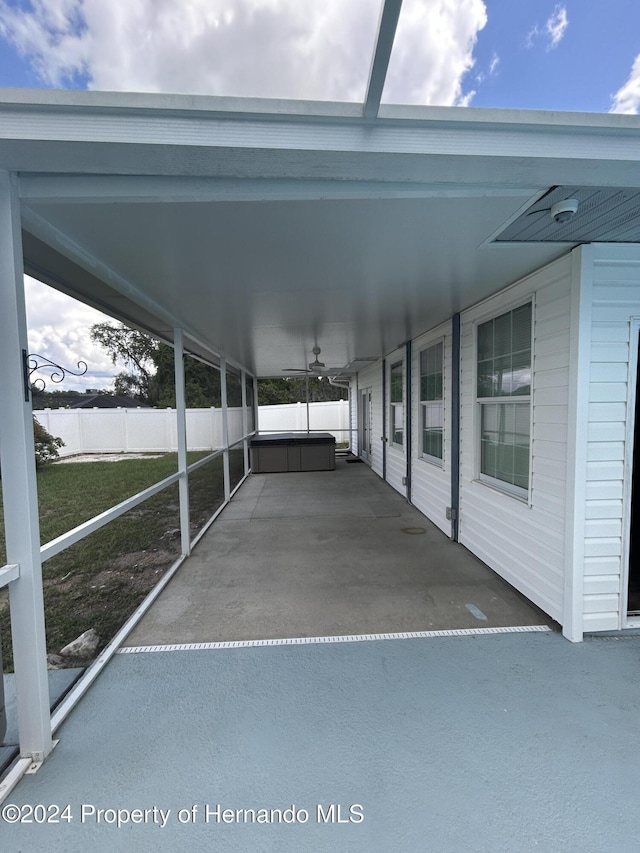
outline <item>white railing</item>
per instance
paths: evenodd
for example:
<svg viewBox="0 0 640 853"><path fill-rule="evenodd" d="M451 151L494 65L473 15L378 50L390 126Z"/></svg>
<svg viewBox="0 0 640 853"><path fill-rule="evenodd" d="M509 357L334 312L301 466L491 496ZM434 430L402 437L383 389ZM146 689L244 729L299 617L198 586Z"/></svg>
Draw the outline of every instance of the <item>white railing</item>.
<svg viewBox="0 0 640 853"><path fill-rule="evenodd" d="M62 439L65 444L60 450L60 457L90 453L150 452L171 452L177 450L177 419L175 409L101 409L44 409L35 412L36 418L49 433ZM190 450L213 450L222 447L222 411L218 408L190 409L186 410L187 432L187 443ZM334 433L337 442L349 440L349 405L347 401L309 403L310 430ZM307 427L306 404L296 403L284 405L260 406L258 414L259 429L264 432L285 431L304 431ZM228 408L230 444L242 437L242 408Z"/></svg>
<svg viewBox="0 0 640 853"><path fill-rule="evenodd" d="M19 565L15 564L8 564L0 567L0 588L7 585L19 577ZM1 668L0 670L0 676L2 675ZM1 656L0 658L0 665L1 663Z"/></svg>

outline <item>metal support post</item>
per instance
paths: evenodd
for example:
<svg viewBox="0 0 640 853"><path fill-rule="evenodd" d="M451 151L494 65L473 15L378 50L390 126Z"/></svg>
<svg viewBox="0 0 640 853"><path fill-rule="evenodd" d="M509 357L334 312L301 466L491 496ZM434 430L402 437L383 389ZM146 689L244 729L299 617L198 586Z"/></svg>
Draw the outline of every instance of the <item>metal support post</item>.
<svg viewBox="0 0 640 853"><path fill-rule="evenodd" d="M230 501L230 486L229 443L228 416L227 387L226 359L222 358L220 360L221 384L222 427L223 437L223 470L224 482L225 502Z"/></svg>
<svg viewBox="0 0 640 853"><path fill-rule="evenodd" d="M242 411L242 428L243 436L245 436L243 443L244 463L244 474L246 475L249 470L249 460L248 439L246 438L248 431L247 395L246 392L246 372L242 369L241 374Z"/></svg>
<svg viewBox="0 0 640 853"><path fill-rule="evenodd" d="M3 366L3 397L0 409L0 457L3 489L7 563L19 565L19 577L9 585L19 735L21 756L37 762L44 760L52 748L40 542L32 411L30 399L25 400L25 381L24 356L28 351L25 305L20 209L17 177L0 171L0 362Z"/></svg>
<svg viewBox="0 0 640 853"><path fill-rule="evenodd" d="M461 340L461 318L459 312L452 318L452 390L451 413L451 535L452 541L458 541L459 531L459 507L460 469L460 366Z"/></svg>
<svg viewBox="0 0 640 853"><path fill-rule="evenodd" d="M180 474L179 487L180 520L181 540L181 551L183 555L189 555L191 550L189 498L187 447L185 386L184 365L184 337L182 328L174 328L174 358L177 428L178 460L178 470Z"/></svg>
<svg viewBox="0 0 640 853"><path fill-rule="evenodd" d="M259 397L258 386L258 378L254 374L253 379L254 410L254 431L257 433L259 430L259 408L258 401Z"/></svg>

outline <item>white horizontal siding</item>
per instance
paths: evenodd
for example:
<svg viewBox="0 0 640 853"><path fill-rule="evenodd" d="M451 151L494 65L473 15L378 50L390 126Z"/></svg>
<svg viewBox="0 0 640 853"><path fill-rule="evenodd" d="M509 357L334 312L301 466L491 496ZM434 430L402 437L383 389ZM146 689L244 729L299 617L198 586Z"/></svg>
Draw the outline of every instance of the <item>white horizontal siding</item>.
<svg viewBox="0 0 640 853"><path fill-rule="evenodd" d="M591 350L591 357L592 363L600 363L616 364L628 362L629 347L627 330L627 339L623 344L616 341L608 341L603 337L596 342L592 343ZM595 322L592 326L592 335L598 331L600 326L602 331L611 329L612 324Z"/></svg>
<svg viewBox="0 0 640 853"><path fill-rule="evenodd" d="M617 442L624 442L626 437L626 429L624 421L613 421L611 422L590 420L587 426L587 439L589 446L596 443Z"/></svg>
<svg viewBox="0 0 640 853"><path fill-rule="evenodd" d="M620 519L622 518L623 503L622 500L601 500L591 499L585 506L585 517L587 520L592 519L598 519L602 520L611 518Z"/></svg>
<svg viewBox="0 0 640 853"><path fill-rule="evenodd" d="M569 382L569 371L567 367L541 371L537 379L537 388L540 390L547 388L567 387Z"/></svg>
<svg viewBox="0 0 640 853"><path fill-rule="evenodd" d="M567 475L566 471L569 386L569 363L572 259L566 256L462 315L461 338L461 448L460 541L468 548L556 620L562 621L565 563ZM534 345L532 411L532 485L528 504L477 481L479 461L474 380L475 370L475 325L508 310L534 296Z"/></svg>
<svg viewBox="0 0 640 853"><path fill-rule="evenodd" d="M546 458L540 454L544 452L541 448L537 448L532 460L532 470L534 479L538 474L549 478L553 478L557 480L559 484L566 484L566 471L567 467L566 462L561 462L557 460L556 453L550 458Z"/></svg>
<svg viewBox="0 0 640 853"><path fill-rule="evenodd" d="M587 451L587 458L588 462L620 460L624 458L624 442L618 441L605 442L601 441L595 441L589 443Z"/></svg>
<svg viewBox="0 0 640 853"><path fill-rule="evenodd" d="M555 517L557 525L564 525L566 517L566 499L564 494L560 495L558 489L555 495L548 488L549 483L538 477L534 479L533 487L536 491L536 500L541 513L546 513L548 517ZM560 482L554 480L554 485Z"/></svg>
<svg viewBox="0 0 640 853"><path fill-rule="evenodd" d="M628 334L624 328L618 323L614 323L598 322L592 326L591 335L591 348L593 361L602 360L597 358L597 353L603 351L608 353L616 343L624 344L625 350L628 350ZM596 349L597 344L605 342L607 347L604 350Z"/></svg>
<svg viewBox="0 0 640 853"><path fill-rule="evenodd" d="M598 557L587 557L584 561L584 570L585 580L591 576L600 576L619 577L619 560L615 557L604 558Z"/></svg>
<svg viewBox="0 0 640 853"><path fill-rule="evenodd" d="M617 595L619 591L619 587L620 581L619 576L605 575L591 575L585 578L584 589L585 597L596 597L600 595Z"/></svg>
<svg viewBox="0 0 640 853"><path fill-rule="evenodd" d="M622 501L624 493L623 484L622 480L605 481L599 480L594 480L586 483L586 505L588 506L589 502L601 500L618 500Z"/></svg>
<svg viewBox="0 0 640 853"><path fill-rule="evenodd" d="M556 350L543 355L536 352L537 370L542 375L555 369L562 368L568 370L570 362L570 355L569 346L561 347Z"/></svg>
<svg viewBox="0 0 640 853"><path fill-rule="evenodd" d="M451 474L450 461L451 439L452 340L451 323L447 323L414 340L412 344L412 431L413 435L412 458L411 503L418 509L447 535L451 536L451 521L446 519L446 510L451 504ZM442 466L421 457L420 388L420 351L443 340L443 360L444 374L443 397L444 418Z"/></svg>
<svg viewBox="0 0 640 853"><path fill-rule="evenodd" d="M387 450L386 471L386 480L394 489L404 496L406 496L406 486L402 481L406 474L406 461L403 453L389 443Z"/></svg>
<svg viewBox="0 0 640 853"><path fill-rule="evenodd" d="M592 383L623 383L626 389L628 375L625 363L614 363L608 362L601 363L592 361L590 371L590 379Z"/></svg>
<svg viewBox="0 0 640 853"><path fill-rule="evenodd" d="M609 612L597 612L595 613L589 612L584 615L583 627L585 632L594 632L616 630L619 626L619 610L616 604L616 609ZM601 606L605 603L601 601Z"/></svg>
<svg viewBox="0 0 640 853"><path fill-rule="evenodd" d="M536 424L536 440L559 443L566 446L567 440L567 424L547 423L540 422L538 413L538 420Z"/></svg>
<svg viewBox="0 0 640 853"><path fill-rule="evenodd" d="M621 557L621 544L620 535L609 537L597 537L585 538L585 546L584 551L585 557Z"/></svg>
<svg viewBox="0 0 640 853"><path fill-rule="evenodd" d="M588 519L585 524L585 536L589 539L608 537L614 537L619 540L622 535L622 523L620 518L610 517L592 517ZM616 505L617 501L612 503Z"/></svg>
<svg viewBox="0 0 640 853"><path fill-rule="evenodd" d="M625 483L625 472L631 470L630 461L633 448L628 441L629 357L634 342L630 341L631 319L640 315L640 248L633 246L592 246L593 262L582 274L589 276L591 295L591 337L589 375L589 420L587 429L586 500L584 511L584 539L585 569L584 599L585 631L621 628L625 615L621 611L626 580L626 530L630 483Z"/></svg>
<svg viewBox="0 0 640 853"><path fill-rule="evenodd" d="M371 451L371 458L370 462L372 470L381 477L383 472L382 441L383 430L382 391L382 359L358 373L358 384L360 389L371 388L372 394Z"/></svg>

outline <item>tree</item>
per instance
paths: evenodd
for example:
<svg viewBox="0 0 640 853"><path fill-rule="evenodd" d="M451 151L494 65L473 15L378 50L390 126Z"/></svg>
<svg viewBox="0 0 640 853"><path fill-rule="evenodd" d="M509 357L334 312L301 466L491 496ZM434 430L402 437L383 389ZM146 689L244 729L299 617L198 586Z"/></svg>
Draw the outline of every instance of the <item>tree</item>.
<svg viewBox="0 0 640 853"><path fill-rule="evenodd" d="M157 407L175 407L174 349L122 324L115 325L106 322L93 325L90 332L91 339L107 349L113 363L123 362L132 369L118 373L115 379L116 394L125 394ZM187 355L184 360L186 405L190 408L203 408L221 405L221 390L219 370ZM302 402L306 401L307 379L303 376L258 380L259 403L263 405ZM347 390L330 385L326 379L308 376L309 402L334 401L348 398ZM240 377L229 370L227 376L228 407L241 406L242 393Z"/></svg>
<svg viewBox="0 0 640 853"><path fill-rule="evenodd" d="M185 386L185 400L188 408L207 408L213 406L219 407L221 396L220 373L217 369L187 355L184 360ZM161 342L154 356L156 371L150 383L150 393L154 400L153 404L162 407L176 407L175 384L174 350Z"/></svg>
<svg viewBox="0 0 640 853"><path fill-rule="evenodd" d="M119 361L124 363L131 371L121 371L115 378L115 393L136 397L144 402L150 402L151 381L154 373L154 357L160 344L149 336L128 327L121 323L116 325L105 322L92 325L90 332L91 340L101 345L107 350L114 365Z"/></svg>
<svg viewBox="0 0 640 853"><path fill-rule="evenodd" d="M143 333L120 324L115 325L107 322L93 325L90 331L91 339L105 348L109 354L113 364L123 362L132 369L128 372L123 370L115 378L115 393L132 396L155 407L175 407L175 383L174 350L168 345L157 341ZM220 375L218 370L186 355L184 362L186 406L190 408L220 406Z"/></svg>
<svg viewBox="0 0 640 853"><path fill-rule="evenodd" d="M285 404L299 402L306 402L307 385L305 377L287 377L283 378L258 379L258 401L260 405ZM348 399L348 391L329 384L327 380L309 376L308 381L309 402L335 401L344 399Z"/></svg>

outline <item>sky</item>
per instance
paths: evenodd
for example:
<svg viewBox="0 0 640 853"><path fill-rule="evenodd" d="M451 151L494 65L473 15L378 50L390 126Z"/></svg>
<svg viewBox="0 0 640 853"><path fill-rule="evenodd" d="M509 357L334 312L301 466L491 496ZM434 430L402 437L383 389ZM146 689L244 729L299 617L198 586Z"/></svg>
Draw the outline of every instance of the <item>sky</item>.
<svg viewBox="0 0 640 853"><path fill-rule="evenodd" d="M362 102L364 98L381 5L377 0L0 0L0 86L297 98ZM640 0L404 0L382 103L629 113L640 112ZM88 328L102 317L29 279L27 289L30 348L72 367L81 357L91 365L86 379L67 382L65 388L107 387L114 371L105 352L89 343Z"/></svg>

